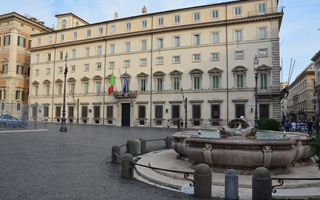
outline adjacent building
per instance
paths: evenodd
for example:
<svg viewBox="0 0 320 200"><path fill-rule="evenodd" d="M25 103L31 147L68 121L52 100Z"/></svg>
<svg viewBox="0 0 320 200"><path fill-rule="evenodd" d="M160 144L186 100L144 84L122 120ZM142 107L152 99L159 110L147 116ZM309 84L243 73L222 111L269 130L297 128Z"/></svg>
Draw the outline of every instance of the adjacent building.
<svg viewBox="0 0 320 200"><path fill-rule="evenodd" d="M57 15L57 29L52 32L33 34L32 39L31 75L29 99L31 104L30 117L48 117L49 121L59 122L61 118L64 83L67 91L66 108L68 123L89 123L122 126L165 126L175 124L178 120L186 122L188 127L208 127L216 125L221 121L228 121L243 115L249 120L253 120L255 111L255 73L257 73L258 100L257 105L259 118L281 119L280 101L279 31L283 14L278 8L278 0L243 0L172 10L148 14L144 7L141 15L119 19L115 13L115 19L92 24L71 13ZM110 95L108 91L114 75L115 79L114 92ZM64 82L65 65L68 67L66 82ZM259 63L254 63L255 56L259 58Z"/></svg>
<svg viewBox="0 0 320 200"><path fill-rule="evenodd" d="M29 91L30 60L31 54L29 50L31 43L31 39L30 35L40 33L49 32L52 30L44 26L43 22L39 21L35 18L22 16L14 12L0 15L0 115L7 114L17 117L27 117L28 110L27 103Z"/></svg>
<svg viewBox="0 0 320 200"><path fill-rule="evenodd" d="M305 121L309 119L314 121L315 119L316 101L316 97L314 88L315 84L315 72L314 63L311 63L304 71L300 73L297 77L289 86L288 105L288 109L290 121Z"/></svg>
<svg viewBox="0 0 320 200"><path fill-rule="evenodd" d="M316 106L316 112L317 110L316 117L318 117L320 112L319 106L320 104L320 50L310 59L314 62L315 78L315 88L314 86L315 92L315 97L316 97L315 101L317 105Z"/></svg>

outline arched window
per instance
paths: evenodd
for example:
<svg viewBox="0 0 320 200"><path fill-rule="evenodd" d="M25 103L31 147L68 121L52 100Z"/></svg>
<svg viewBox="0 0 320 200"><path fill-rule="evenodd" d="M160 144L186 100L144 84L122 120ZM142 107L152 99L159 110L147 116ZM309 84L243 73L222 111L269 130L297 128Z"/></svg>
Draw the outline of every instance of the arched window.
<svg viewBox="0 0 320 200"><path fill-rule="evenodd" d="M62 29L66 29L67 27L67 22L64 18L64 20L62 20Z"/></svg>

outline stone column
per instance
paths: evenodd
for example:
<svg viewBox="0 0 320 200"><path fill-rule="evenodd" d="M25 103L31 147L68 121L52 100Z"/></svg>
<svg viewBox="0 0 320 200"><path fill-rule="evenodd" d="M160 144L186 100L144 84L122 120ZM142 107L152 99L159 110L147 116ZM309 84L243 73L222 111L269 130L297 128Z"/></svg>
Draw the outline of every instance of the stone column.
<svg viewBox="0 0 320 200"><path fill-rule="evenodd" d="M127 153L125 154L121 157L121 177L123 178L132 180L133 178L133 168L134 170L133 161L133 156L130 154Z"/></svg>
<svg viewBox="0 0 320 200"><path fill-rule="evenodd" d="M260 167L255 169L252 179L252 200L271 200L272 198L272 181L271 176L269 170L263 167Z"/></svg>
<svg viewBox="0 0 320 200"><path fill-rule="evenodd" d="M238 176L236 171L232 169L228 169L225 176L225 199L228 200L237 200L239 199L238 184Z"/></svg>
<svg viewBox="0 0 320 200"><path fill-rule="evenodd" d="M110 162L114 163L117 163L118 159L116 155L120 156L121 152L121 150L119 146L113 146L112 149L112 153L111 158L112 156L112 161Z"/></svg>
<svg viewBox="0 0 320 200"><path fill-rule="evenodd" d="M199 164L195 167L194 180L194 194L196 198L211 198L212 177L212 175L211 168L206 164L202 163L203 164Z"/></svg>

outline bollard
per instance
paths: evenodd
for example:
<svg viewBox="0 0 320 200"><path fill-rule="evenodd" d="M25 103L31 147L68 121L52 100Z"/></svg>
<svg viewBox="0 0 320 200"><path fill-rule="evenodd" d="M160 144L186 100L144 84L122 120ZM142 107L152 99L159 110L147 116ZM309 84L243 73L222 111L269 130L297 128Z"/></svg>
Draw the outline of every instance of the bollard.
<svg viewBox="0 0 320 200"><path fill-rule="evenodd" d="M112 159L111 163L117 163L118 159L116 155L120 156L121 155L121 151L119 146L113 146L112 149L112 156L111 154Z"/></svg>
<svg viewBox="0 0 320 200"><path fill-rule="evenodd" d="M141 148L141 154L147 153L146 152L146 140L144 138L140 138Z"/></svg>
<svg viewBox="0 0 320 200"><path fill-rule="evenodd" d="M267 200L271 200L272 198L272 181L271 176L269 170L263 167L259 167L255 169L252 179L252 199L255 200L262 200L260 199Z"/></svg>
<svg viewBox="0 0 320 200"><path fill-rule="evenodd" d="M228 200L237 200L239 199L238 184L238 176L236 171L232 169L230 169L226 171L225 180L225 199Z"/></svg>
<svg viewBox="0 0 320 200"><path fill-rule="evenodd" d="M137 156L140 152L141 147L140 146L140 140L128 140L126 146L127 150L126 148L126 153L128 153L132 155L133 156Z"/></svg>
<svg viewBox="0 0 320 200"><path fill-rule="evenodd" d="M121 157L121 177L123 178L132 180L133 178L133 168L134 170L133 161L133 156L130 154L127 153L125 154Z"/></svg>
<svg viewBox="0 0 320 200"><path fill-rule="evenodd" d="M212 174L211 169L207 164L201 163L203 164L199 164L195 167L194 180L194 194L196 198L211 198L211 194L212 178Z"/></svg>
<svg viewBox="0 0 320 200"><path fill-rule="evenodd" d="M165 138L165 146L167 149L171 149L172 147L172 137L168 136Z"/></svg>

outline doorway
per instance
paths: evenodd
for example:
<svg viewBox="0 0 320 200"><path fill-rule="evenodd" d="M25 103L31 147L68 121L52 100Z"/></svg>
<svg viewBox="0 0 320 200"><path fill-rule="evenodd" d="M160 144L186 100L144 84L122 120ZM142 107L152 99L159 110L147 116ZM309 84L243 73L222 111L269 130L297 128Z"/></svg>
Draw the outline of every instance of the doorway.
<svg viewBox="0 0 320 200"><path fill-rule="evenodd" d="M122 103L122 126L130 126L130 103Z"/></svg>

